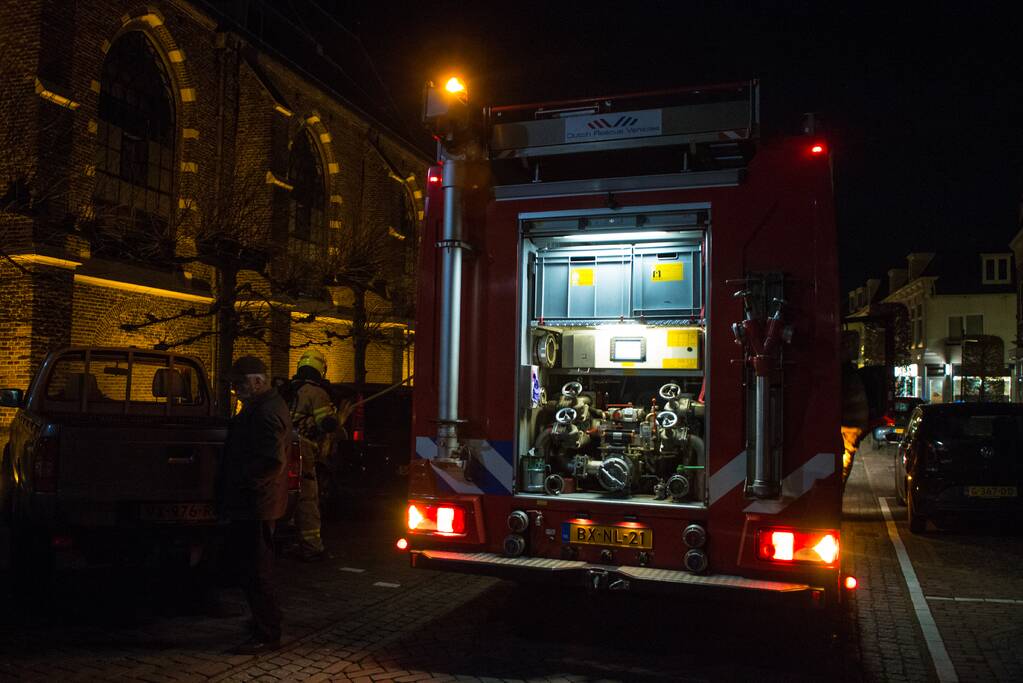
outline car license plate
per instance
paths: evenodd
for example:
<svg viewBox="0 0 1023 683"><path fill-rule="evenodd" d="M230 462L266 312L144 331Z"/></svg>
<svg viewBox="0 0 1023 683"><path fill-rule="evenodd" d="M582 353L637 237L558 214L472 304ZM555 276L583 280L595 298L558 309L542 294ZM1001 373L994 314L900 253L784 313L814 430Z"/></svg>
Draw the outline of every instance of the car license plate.
<svg viewBox="0 0 1023 683"><path fill-rule="evenodd" d="M139 520L153 522L198 522L211 521L216 519L213 503L144 503L140 505Z"/></svg>
<svg viewBox="0 0 1023 683"><path fill-rule="evenodd" d="M569 543L620 547L640 549L652 549L652 530L648 528L598 525L571 523L564 523L562 530L562 540Z"/></svg>
<svg viewBox="0 0 1023 683"><path fill-rule="evenodd" d="M903 434L905 430L905 429L901 427L898 427L894 429L894 432L897 434Z"/></svg>
<svg viewBox="0 0 1023 683"><path fill-rule="evenodd" d="M967 496L972 497L989 498L1012 497L1018 497L1017 487L1013 486L968 486L966 492Z"/></svg>

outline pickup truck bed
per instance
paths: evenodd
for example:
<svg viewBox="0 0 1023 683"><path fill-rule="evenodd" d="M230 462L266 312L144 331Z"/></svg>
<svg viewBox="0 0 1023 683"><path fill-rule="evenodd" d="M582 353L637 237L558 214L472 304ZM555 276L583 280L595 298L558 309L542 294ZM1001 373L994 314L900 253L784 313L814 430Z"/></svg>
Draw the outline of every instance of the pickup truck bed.
<svg viewBox="0 0 1023 683"><path fill-rule="evenodd" d="M26 393L5 389L0 394L0 405L20 408L12 424L11 436L0 463L0 507L12 523L15 567L27 570L27 576L44 576L58 554L70 551L96 563L143 555L147 549L175 547L195 562L222 522L217 515L218 474L228 421L217 414L204 368L199 360L167 352L106 348L73 348L50 353ZM293 498L297 496L300 464L296 440L288 467Z"/></svg>

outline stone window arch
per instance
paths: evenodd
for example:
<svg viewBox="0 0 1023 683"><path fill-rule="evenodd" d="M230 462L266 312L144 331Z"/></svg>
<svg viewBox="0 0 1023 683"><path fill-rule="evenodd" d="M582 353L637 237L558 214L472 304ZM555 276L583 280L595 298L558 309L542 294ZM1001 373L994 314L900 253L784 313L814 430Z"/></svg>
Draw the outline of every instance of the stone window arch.
<svg viewBox="0 0 1023 683"><path fill-rule="evenodd" d="M175 99L171 80L164 62L155 45L142 31L132 30L123 34L110 46L102 67L98 108L95 202L103 214L116 216L119 224L137 240L140 232L155 235L164 234L172 215L176 125ZM113 242L108 246L114 251L122 250L126 245Z"/></svg>
<svg viewBox="0 0 1023 683"><path fill-rule="evenodd" d="M296 136L290 152L288 170L288 183L291 187L289 206L289 235L294 238L320 245L325 244L327 231L326 202L326 184L322 162L317 145L309 128L304 126Z"/></svg>

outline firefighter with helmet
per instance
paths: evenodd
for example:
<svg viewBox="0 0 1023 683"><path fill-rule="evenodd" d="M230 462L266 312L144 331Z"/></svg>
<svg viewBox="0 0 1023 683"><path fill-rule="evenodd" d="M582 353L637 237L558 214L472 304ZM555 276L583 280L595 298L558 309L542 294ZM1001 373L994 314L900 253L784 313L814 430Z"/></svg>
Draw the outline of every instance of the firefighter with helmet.
<svg viewBox="0 0 1023 683"><path fill-rule="evenodd" d="M316 350L308 350L301 356L289 390L289 403L293 424L300 437L302 461L302 476L299 499L295 511L295 522L300 534L298 546L298 558L305 561L318 561L324 557L324 548L321 537L321 517L319 507L316 463L328 453L332 442L332 434L337 430L339 423L329 395L323 386L327 369L326 359L322 353Z"/></svg>

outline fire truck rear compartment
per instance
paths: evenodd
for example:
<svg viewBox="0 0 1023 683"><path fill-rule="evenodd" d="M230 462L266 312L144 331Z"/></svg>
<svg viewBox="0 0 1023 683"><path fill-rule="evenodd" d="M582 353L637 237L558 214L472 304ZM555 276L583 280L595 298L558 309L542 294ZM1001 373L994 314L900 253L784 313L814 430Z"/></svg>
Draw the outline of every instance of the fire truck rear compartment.
<svg viewBox="0 0 1023 683"><path fill-rule="evenodd" d="M707 415L705 402L705 248L709 211L707 206L652 206L573 213L559 212L522 216L521 369L517 390L520 405L515 486L516 495L554 496L633 503L702 507L706 503Z"/></svg>

